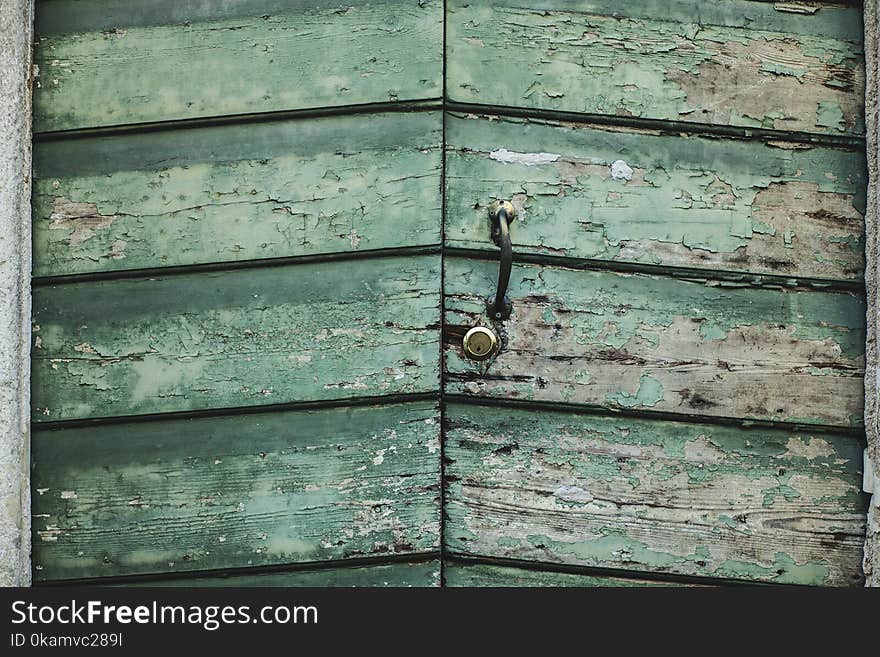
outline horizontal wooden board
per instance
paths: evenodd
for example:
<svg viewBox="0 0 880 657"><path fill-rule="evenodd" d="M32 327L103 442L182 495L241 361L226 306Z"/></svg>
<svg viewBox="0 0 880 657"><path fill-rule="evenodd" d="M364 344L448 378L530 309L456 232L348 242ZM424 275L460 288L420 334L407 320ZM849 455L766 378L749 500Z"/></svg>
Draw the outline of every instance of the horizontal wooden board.
<svg viewBox="0 0 880 657"><path fill-rule="evenodd" d="M704 425L451 404L446 413L445 466L447 507L444 540L451 553L643 571L815 585L858 585L862 582L861 565L866 503L861 491L862 440L850 436Z"/></svg>
<svg viewBox="0 0 880 657"><path fill-rule="evenodd" d="M438 549L440 528L440 481L439 414L437 404L422 402L381 407L359 407L115 424L35 433L33 449L33 560L36 578L46 580L177 572L307 562L389 554L429 552Z"/></svg>
<svg viewBox="0 0 880 657"><path fill-rule="evenodd" d="M34 218L34 275L46 276L307 255L439 244L441 219L440 176L442 121L440 112L361 115L201 128L37 143L35 149Z"/></svg>
<svg viewBox="0 0 880 657"><path fill-rule="evenodd" d="M494 292L499 266L496 260L445 259L446 391L476 396L580 404L613 408L856 427L862 423L865 313L863 296L855 293L745 286L718 282L536 265L514 265L510 283L513 314L504 325L508 344L488 367L465 359L461 350L461 337L468 328L486 320L484 297Z"/></svg>
<svg viewBox="0 0 880 657"><path fill-rule="evenodd" d="M446 239L449 246L498 250L491 241L487 205L495 198L511 199L519 214L510 234L517 252L658 265L856 281L863 276L866 172L862 153L828 148L618 129L492 117L450 115L447 119L446 199Z"/></svg>
<svg viewBox="0 0 880 657"><path fill-rule="evenodd" d="M506 566L448 561L444 568L445 585L451 587L634 587L676 586L666 582L612 576L577 574L546 570L528 569Z"/></svg>
<svg viewBox="0 0 880 657"><path fill-rule="evenodd" d="M438 391L440 255L425 255L182 274L152 278L93 281L35 288L32 363L32 401L34 422L276 404L281 403Z"/></svg>
<svg viewBox="0 0 880 657"><path fill-rule="evenodd" d="M861 135L864 131L863 110L864 77L862 47L862 10L860 6L835 6L816 2L774 3L745 0L653 0L623 4L612 0L547 0L541 3L479 0L451 0L447 4L447 88L450 99L463 102L643 118L833 134Z"/></svg>
<svg viewBox="0 0 880 657"><path fill-rule="evenodd" d="M121 584L126 587L175 587L190 588L213 587L277 587L281 588L306 587L436 587L440 585L440 561L409 562L359 566L343 566L330 568L294 570L248 574L239 571L223 575L200 576L170 579L148 580L141 582Z"/></svg>
<svg viewBox="0 0 880 657"><path fill-rule="evenodd" d="M242 0L181 3L171 0L158 0L135 7L127 0L47 0L37 3L34 110L36 132L136 123L440 97L442 88L442 1L375 0L340 3L322 0L291 3L278 0Z"/></svg>

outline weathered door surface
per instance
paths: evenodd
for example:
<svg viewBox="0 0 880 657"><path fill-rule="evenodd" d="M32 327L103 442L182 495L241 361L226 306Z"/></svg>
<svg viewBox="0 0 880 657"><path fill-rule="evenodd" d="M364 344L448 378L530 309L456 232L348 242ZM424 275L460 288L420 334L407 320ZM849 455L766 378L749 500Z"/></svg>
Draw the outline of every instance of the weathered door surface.
<svg viewBox="0 0 880 657"><path fill-rule="evenodd" d="M740 580L833 585L859 584L865 503L861 491L864 313L861 283L865 176L862 150L861 8L839 4L677 0L660 2L448 0L446 91L453 104L446 118L445 333L446 582L450 584L630 584L641 577L690 581ZM481 296L494 292L499 267L485 208L494 199L510 199L518 212L510 230L515 257L510 287L513 315L498 327L508 344L487 368L461 357L462 332L487 319Z"/></svg>
<svg viewBox="0 0 880 657"><path fill-rule="evenodd" d="M231 572L226 584L435 584L440 543L440 468L439 377L442 118L439 105L370 108L371 104L437 99L442 90L441 1L384 0L347 7L326 0L202 2L103 0L46 0L37 4L39 85L35 95L35 280L33 369L35 580L42 581Z"/></svg>
<svg viewBox="0 0 880 657"><path fill-rule="evenodd" d="M34 205L33 488L35 582L156 580L176 585L623 585L744 581L829 585L859 585L865 502L861 489L864 316L861 8L844 3L676 0L672 2L393 0L362 2L254 0L190 3L111 0L42 0L37 3ZM510 319L494 323L485 308L500 271L487 208L498 199L514 204ZM498 332L502 351L486 362L465 358L461 337L476 324Z"/></svg>

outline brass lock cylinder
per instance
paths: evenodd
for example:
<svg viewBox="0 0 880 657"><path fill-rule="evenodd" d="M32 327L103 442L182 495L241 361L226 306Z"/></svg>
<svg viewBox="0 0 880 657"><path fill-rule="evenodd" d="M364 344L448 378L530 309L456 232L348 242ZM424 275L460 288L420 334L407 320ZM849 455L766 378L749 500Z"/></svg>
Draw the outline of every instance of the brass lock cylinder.
<svg viewBox="0 0 880 657"><path fill-rule="evenodd" d="M470 329L464 336L462 345L465 355L470 359L476 361L483 361L487 360L496 354L499 348L499 340L497 334L492 329L481 326L477 326Z"/></svg>

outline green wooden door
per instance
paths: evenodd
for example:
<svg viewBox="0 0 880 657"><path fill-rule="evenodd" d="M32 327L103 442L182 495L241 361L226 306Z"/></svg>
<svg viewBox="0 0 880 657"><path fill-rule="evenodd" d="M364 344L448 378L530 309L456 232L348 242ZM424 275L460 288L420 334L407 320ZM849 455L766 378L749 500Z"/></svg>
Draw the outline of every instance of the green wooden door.
<svg viewBox="0 0 880 657"><path fill-rule="evenodd" d="M439 578L440 522L440 310L442 3L383 0L346 7L326 0L214 2L47 0L37 3L38 67L35 107L34 347L33 352L35 578L39 582L148 577L188 585L223 575L241 584L434 584Z"/></svg>
<svg viewBox="0 0 880 657"><path fill-rule="evenodd" d="M864 309L862 282L865 187L862 110L861 7L743 0L618 3L596 0L531 2L447 1L445 284L445 574L449 585L630 584L646 579L671 582L752 581L829 585L859 585L866 506L861 487ZM499 267L485 208L494 199L510 199L518 212L511 228L515 259L511 281L512 317L496 327L509 344L488 367L463 358L459 338L473 324L491 324L479 296L493 292Z"/></svg>
<svg viewBox="0 0 880 657"><path fill-rule="evenodd" d="M627 7L600 1L522 3L446 0L169 2L42 0L37 3L34 205L33 488L35 580L304 585L580 585L741 581L858 585L866 501L860 491L864 336L863 250L864 174L860 7L747 1L648 3ZM497 199L510 199L516 208L511 319L493 324L484 310L499 271L486 208ZM461 336L477 323L503 334L505 347L489 362L473 363L462 354Z"/></svg>

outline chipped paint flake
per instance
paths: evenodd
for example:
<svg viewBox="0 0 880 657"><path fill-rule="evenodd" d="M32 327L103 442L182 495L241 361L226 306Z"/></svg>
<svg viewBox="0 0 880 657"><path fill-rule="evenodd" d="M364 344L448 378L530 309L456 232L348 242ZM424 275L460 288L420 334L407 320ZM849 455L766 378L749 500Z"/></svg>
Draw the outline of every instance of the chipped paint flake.
<svg viewBox="0 0 880 657"><path fill-rule="evenodd" d="M49 225L49 230L69 230L67 241L70 247L78 246L95 236L97 232L112 226L118 217L114 215L105 215L100 213L96 204L89 202L75 202L63 197L55 197L53 201L53 209L49 218L51 223Z"/></svg>
<svg viewBox="0 0 880 657"><path fill-rule="evenodd" d="M559 161L560 155L546 152L526 153L512 151L502 148L490 152L489 157L494 160L507 164L518 164L526 166L534 166L543 165Z"/></svg>
<svg viewBox="0 0 880 657"><path fill-rule="evenodd" d="M111 245L105 257L115 260L126 258L125 251L128 244L126 240L116 239Z"/></svg>
<svg viewBox="0 0 880 657"><path fill-rule="evenodd" d="M788 441L786 445L786 453L781 456L786 459L801 458L812 460L832 456L835 452L834 447L824 439L816 437L806 440L798 436L792 436Z"/></svg>
<svg viewBox="0 0 880 657"><path fill-rule="evenodd" d="M639 382L639 387L636 393L632 394L622 391L616 394L607 396L608 401L618 404L624 407L651 407L656 405L664 399L664 389L662 383L650 375L646 373L641 375Z"/></svg>
<svg viewBox="0 0 880 657"><path fill-rule="evenodd" d="M58 541L59 536L61 536L63 532L57 525L47 525L44 530L38 530L37 533L41 541L54 543Z"/></svg>
<svg viewBox="0 0 880 657"><path fill-rule="evenodd" d="M818 103L816 124L820 126L833 129L839 132L845 132L845 119L843 111L838 102L827 101L823 101Z"/></svg>
<svg viewBox="0 0 880 657"><path fill-rule="evenodd" d="M801 2L778 2L773 4L776 11L812 15L818 11L820 7L814 4L809 4Z"/></svg>
<svg viewBox="0 0 880 657"><path fill-rule="evenodd" d="M612 178L619 180L632 180L633 174L633 169L623 160L618 159L611 164L610 169Z"/></svg>
<svg viewBox="0 0 880 657"><path fill-rule="evenodd" d="M579 486L561 485L552 493L555 497L565 502L580 504L586 504L594 500L594 496Z"/></svg>

